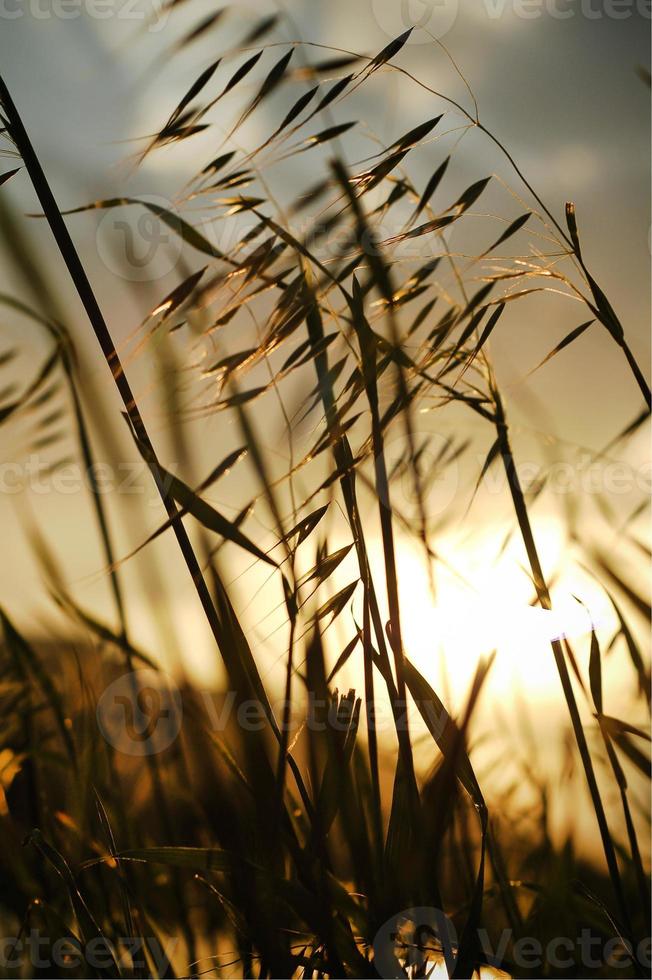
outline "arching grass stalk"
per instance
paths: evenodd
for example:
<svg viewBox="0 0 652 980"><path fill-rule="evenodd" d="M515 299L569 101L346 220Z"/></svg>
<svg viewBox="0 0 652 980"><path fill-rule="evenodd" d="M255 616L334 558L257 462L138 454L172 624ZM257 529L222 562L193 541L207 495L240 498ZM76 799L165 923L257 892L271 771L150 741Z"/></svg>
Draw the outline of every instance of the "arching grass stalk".
<svg viewBox="0 0 652 980"><path fill-rule="evenodd" d="M425 91L441 99L460 113L492 142L505 158L519 179L541 209L542 214L547 218L560 237L561 243L576 260L596 299L598 309L597 316L614 338L621 349L648 408L648 414L652 409L652 391L638 363L625 338L616 316L604 294L591 275L583 259L578 241L569 228L570 234L565 230L541 197L505 144L480 120L477 103L469 86L454 60L443 43L437 39L438 44L446 54L471 93L475 106L475 114L471 112L458 101L426 84L409 71L388 59L384 66L401 74ZM373 65L373 59L346 48L296 39L293 44L321 49L357 57ZM606 304L606 309L602 308L602 302L597 300L595 289ZM612 328L612 317L619 324L616 332Z"/></svg>

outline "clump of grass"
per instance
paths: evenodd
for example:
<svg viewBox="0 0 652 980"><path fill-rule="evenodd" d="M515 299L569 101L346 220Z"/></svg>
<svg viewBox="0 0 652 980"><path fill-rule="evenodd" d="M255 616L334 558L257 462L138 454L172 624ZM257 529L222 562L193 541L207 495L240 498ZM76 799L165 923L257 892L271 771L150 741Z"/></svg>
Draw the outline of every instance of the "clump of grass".
<svg viewBox="0 0 652 980"><path fill-rule="evenodd" d="M47 659L3 612L8 744L15 767L7 781L6 916L19 948L31 928L70 943L69 975L83 975L92 949L104 951L97 975L376 976L418 975L408 962L443 959L450 976L469 977L488 961L486 942L509 927L513 939L578 935L583 927L632 951L645 936L649 892L623 758L650 776L639 729L608 714L602 689L602 651L593 632L587 680L568 641L551 643L574 738L604 852L606 875L553 844L546 818L549 788L531 780L541 799L541 825L527 835L495 811L472 762L471 725L493 657L480 662L465 707L454 718L405 650L398 583L397 532L411 531L431 570L438 560L418 413L456 410L485 425L491 445L478 480L492 467L502 464L537 603L549 610L552 602L511 442L505 403L489 353L489 340L526 296L554 291L584 304L587 318L547 355L557 357L590 329L605 328L626 360L646 407L622 438L644 423L651 393L612 305L586 265L572 203L563 227L477 113L422 84L400 65L409 31L374 56L324 49L312 45L267 43L276 21L268 18L199 73L138 160L207 131L229 93L250 92L214 156L188 182L175 209L127 197L96 202L67 212L144 206L198 258L141 324L154 356L178 338L206 352L209 366L195 382L202 398L199 417L221 411L235 421L243 445L219 450L209 475L198 482L181 427L175 436L188 470L184 478L162 464L63 216L6 83L0 81L6 136L20 156L118 391L136 451L146 463L168 518L140 547L171 529L219 651L236 708L258 705L264 723L212 732L206 704L189 685L181 685L184 725L174 744L136 764L99 735L94 715L103 688L127 671L135 705L142 696L134 670L153 661L130 640L119 564L98 488L91 486L118 624L102 622L78 604L35 527L32 542L57 603L93 637L92 650L77 655L77 695L59 688ZM460 193L448 193L451 157L439 155L437 139L451 110L499 147L529 203L505 219L488 218L485 244L471 256L453 255L445 235L468 221L496 180L484 174ZM285 709L276 716L255 647L237 613L220 551L224 543L272 575L286 619ZM434 115L357 164L345 163L342 144L355 125L330 115L387 71L429 92ZM5 296L1 300L45 325L55 349L34 379L0 413L0 425L36 404L54 370L63 369L83 462L90 467L94 456L69 333L51 308L41 313ZM268 548L248 527L250 505L228 519L206 493L247 455L254 499L268 517L274 539ZM414 948L378 938L397 915L424 908L444 911L457 930L455 943L428 921L430 939ZM577 701L578 689L594 713L606 755L605 773L622 806L626 844L613 833ZM276 167L309 153L324 163L318 179L305 193L281 206L269 186ZM283 419L289 468L281 474L257 433L260 414L274 398ZM220 226L237 217L237 240L227 246L179 213L191 201ZM649 667L618 604L621 635L649 711ZM235 142L250 117L271 118L270 135L248 152ZM362 661L365 690L341 695L337 676L353 657ZM435 153L433 175L421 191L409 175L409 163L428 146ZM373 719L376 705L385 698L391 709L394 751L379 743ZM396 503L396 483L408 474L416 512L407 516ZM428 769L418 766L414 722L420 716L428 739ZM330 661L333 622L347 622L351 640ZM174 49L186 47L222 21L220 10L189 33ZM343 548L323 529L338 511L348 537ZM305 725L291 741L288 723L293 702L305 713ZM139 940L139 956L119 960L120 936ZM459 300L440 286L438 270L447 267L458 286ZM398 429L406 449L398 467L388 446ZM297 82L307 87L279 112L279 96ZM380 533L382 569L372 563L370 539ZM463 443L436 458L432 471L464 452ZM523 972L503 949L493 966ZM256 326L256 343L237 341L249 321ZM634 957L623 975L645 975L641 958ZM196 548L183 522L188 516L200 527ZM646 615L645 601L632 589L626 600ZM605 565L606 578L623 593L618 571ZM512 258L500 252L507 242L527 250ZM339 573L354 560L354 578L342 584ZM300 415L311 423L308 445L301 437ZM168 958L160 955L175 936L182 942Z"/></svg>

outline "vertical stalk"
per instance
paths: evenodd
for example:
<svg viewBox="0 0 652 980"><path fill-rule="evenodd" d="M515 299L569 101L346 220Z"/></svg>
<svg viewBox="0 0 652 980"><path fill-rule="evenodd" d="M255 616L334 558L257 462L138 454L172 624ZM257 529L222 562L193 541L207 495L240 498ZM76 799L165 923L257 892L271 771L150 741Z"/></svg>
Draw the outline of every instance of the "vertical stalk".
<svg viewBox="0 0 652 980"><path fill-rule="evenodd" d="M382 870L383 841L382 828L382 810L375 711L374 706L375 701L374 694L373 659L371 644L371 621L368 594L368 582L365 582L364 590L365 594L363 616L363 633L362 637L363 649L365 701L369 763L372 787L373 805L372 822L378 860Z"/></svg>
<svg viewBox="0 0 652 980"><path fill-rule="evenodd" d="M366 389L371 412L372 426L372 441L374 457L376 489L378 498L391 628L390 644L394 653L398 702L404 713L400 721L398 730L399 746L405 766L410 791L418 801L418 794L408 724L407 689L405 679L403 646L400 622L400 610L394 540L389 485L379 411L378 395L374 380Z"/></svg>
<svg viewBox="0 0 652 980"><path fill-rule="evenodd" d="M405 727L400 708L406 713L407 703L401 706L392 676L380 611L371 572L357 498L352 454L345 436L338 437L338 416L334 393L329 379L328 352L323 350L313 359L328 430L332 438L332 449L337 469L340 474L340 483L348 518L354 541L360 574L363 583L365 611L369 610L369 616L377 640L381 671L386 682L399 743L404 737ZM369 631L365 632L363 625L363 647L365 663L365 691L366 711L368 722L373 712L373 700L372 651ZM316 296L310 292L306 283L310 300L306 321L310 341L316 348L324 339L323 327ZM380 785L375 731L369 735L369 755L373 784L378 787L376 798L380 801ZM408 735L407 750L411 756L411 748ZM379 812L376 823L380 823L381 817Z"/></svg>
<svg viewBox="0 0 652 980"><path fill-rule="evenodd" d="M632 816L627 793L627 780L618 760L601 716L598 714L598 721L609 761L618 786L630 849L631 857L634 868L640 905L646 922L650 922L650 901L649 882L644 870L635 827Z"/></svg>
<svg viewBox="0 0 652 980"><path fill-rule="evenodd" d="M552 640L551 645L572 725L597 820L599 831L619 913L629 939L632 933L631 922L624 895L617 859L587 742L560 640ZM518 475L509 439L508 430L501 398L492 377L490 382L496 413L496 423L499 452L503 463L514 508L524 544L539 602L543 609L551 610L552 606L550 594L544 576L533 534L526 503Z"/></svg>

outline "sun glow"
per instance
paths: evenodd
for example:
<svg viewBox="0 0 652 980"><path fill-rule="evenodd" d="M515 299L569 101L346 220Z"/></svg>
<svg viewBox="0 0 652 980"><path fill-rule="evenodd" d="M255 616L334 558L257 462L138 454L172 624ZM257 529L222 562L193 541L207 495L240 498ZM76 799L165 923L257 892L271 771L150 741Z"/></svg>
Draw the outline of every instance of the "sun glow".
<svg viewBox="0 0 652 980"><path fill-rule="evenodd" d="M407 656L431 682L444 684L457 704L467 691L479 661L495 650L496 655L487 686L487 696L501 698L517 689L536 691L537 700L558 700L560 693L559 680L549 641L565 637L585 644L594 626L599 630L613 622L613 612L605 595L568 555L563 529L551 521L540 530L538 540L544 567L554 571L553 610L543 610L534 601L534 586L524 566L518 540L500 554L503 532L484 531L463 542L450 537L437 543L444 560L436 569L434 597L425 565L414 544L403 544L398 553L399 588L402 614L402 633Z"/></svg>

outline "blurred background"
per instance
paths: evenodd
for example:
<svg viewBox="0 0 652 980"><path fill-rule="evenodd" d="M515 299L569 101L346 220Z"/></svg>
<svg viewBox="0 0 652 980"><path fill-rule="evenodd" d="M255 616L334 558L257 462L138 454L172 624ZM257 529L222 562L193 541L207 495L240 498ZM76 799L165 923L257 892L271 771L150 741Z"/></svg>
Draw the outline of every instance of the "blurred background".
<svg viewBox="0 0 652 980"><path fill-rule="evenodd" d="M562 224L565 201L574 200L586 259L620 316L634 354L645 370L650 360L650 125L649 116L650 8L645 2L518 3L513 0L344 0L241 3L226 15L217 38L209 31L179 51L176 44L216 9L201 0L184 0L164 9L151 0L102 3L89 0L2 0L0 65L63 210L111 197L143 197L166 206L175 205L187 180L216 153L239 112L241 94L226 103L209 131L151 155L137 168L134 157L204 67L264 16L280 12L279 37L373 54L415 22L419 25L403 54L412 75L472 110L476 97L481 121L501 139L546 204ZM503 328L492 337L491 355L508 404L517 452L524 463L558 466L558 483L536 503L535 528L545 565L586 662L588 615L610 641L617 623L612 604L583 566L586 548L608 556L641 594L647 591L649 444L641 428L595 464L595 458L642 410L641 398L610 336L598 326L532 377L529 373L583 317L579 304L553 294L507 306ZM526 745L515 706L527 703L543 767L557 772L568 726L545 630L510 614L532 600L518 543L504 542L514 520L499 477L471 494L492 438L466 418L471 450L435 489L431 505L442 520L433 544L446 561L438 571L439 603L434 606L421 556L406 538L398 554L407 650L419 668L460 706L489 633L499 652L483 699L484 726ZM153 223L141 223L125 208L124 225L114 211L83 213L67 220L166 467L184 473L173 416L176 411L200 477L240 443L228 414L210 412L210 383L200 375L206 351L185 342L139 349L136 331L143 318L199 261ZM75 457L74 440L65 430L53 444L35 444L28 419L0 433L4 491L0 496L4 560L0 565L0 601L30 636L65 636L68 626L49 600L29 537L34 520L62 566L62 575L82 606L107 620L112 618L107 578L88 493L83 487L47 476L24 493L18 489L26 458L50 463ZM39 209L25 173L2 188L0 290L38 305L44 285L15 260L18 248L32 256L80 350L98 457L119 470L120 491L106 496L117 553L126 556L162 523L163 511L122 422L109 375L45 224L29 214ZM478 213L517 211L513 193L533 203L497 148L476 130L462 134L463 114L398 73L381 73L334 113L336 121L361 120L346 149L350 162L361 160L426 118L447 109L443 145L456 156L451 193L492 172L499 177ZM224 676L186 573L176 560L176 545L165 536L122 565L132 636L172 672L183 669L197 685L218 686ZM270 685L283 678L283 614L263 572L228 547L224 574ZM26 379L48 344L42 330L27 318L5 307L0 312L2 343L19 347L18 369ZM270 185L281 204L314 183L325 164L300 156L269 170ZM645 726L645 717L629 717L636 684L616 652L604 664L609 713ZM257 434L281 474L288 465L282 413L268 400L251 408ZM239 466L212 497L232 516L251 496L251 470ZM254 146L265 140L281 116L285 95L254 116L237 138ZM427 181L443 153L436 142L415 154L410 174L419 187ZM593 814L579 809L573 823L580 847L594 853ZM473 252L475 231L454 231L446 243L452 251ZM434 437L447 438L459 423L455 416L422 424ZM254 512L251 526L264 542L271 532L264 513ZM211 220L190 202L181 213L198 223ZM564 828L579 786L569 794L558 822ZM501 769L500 751L485 755L486 766ZM299 445L310 444L312 430L296 428ZM360 689L360 670L352 665L345 677ZM640 812L648 811L644 789L637 787ZM646 643L646 624L638 620L636 638ZM333 56L334 51L315 48L310 57ZM235 223L225 233L239 237L242 225ZM349 639L343 627L334 648ZM572 541L571 523L585 550Z"/></svg>

